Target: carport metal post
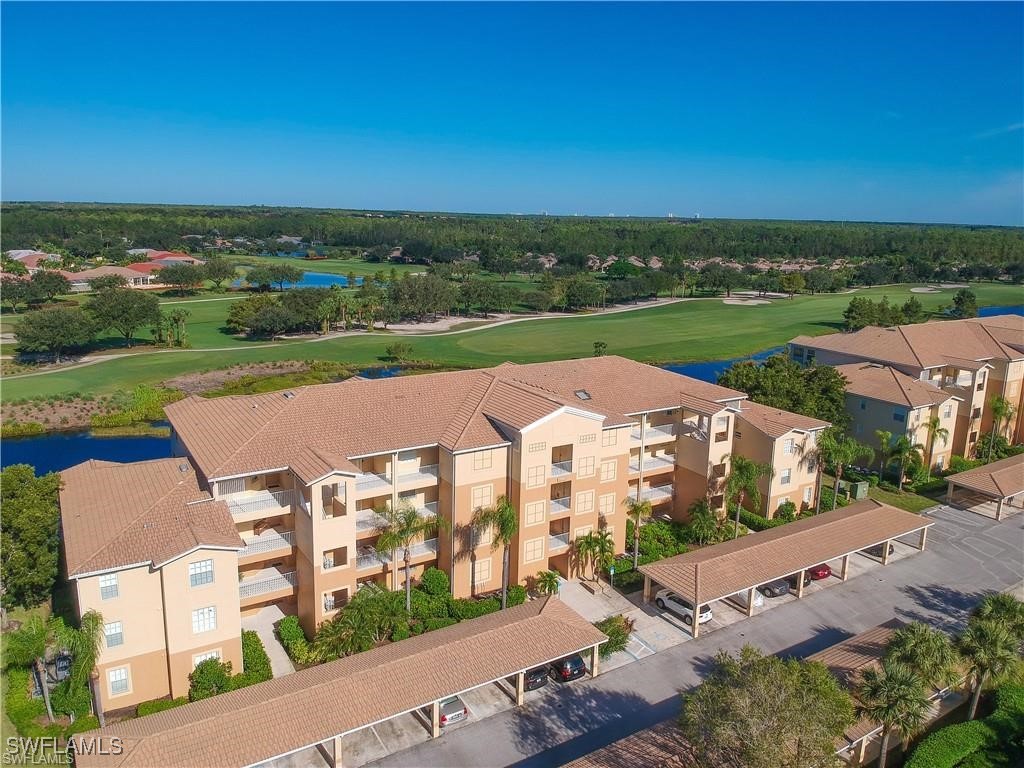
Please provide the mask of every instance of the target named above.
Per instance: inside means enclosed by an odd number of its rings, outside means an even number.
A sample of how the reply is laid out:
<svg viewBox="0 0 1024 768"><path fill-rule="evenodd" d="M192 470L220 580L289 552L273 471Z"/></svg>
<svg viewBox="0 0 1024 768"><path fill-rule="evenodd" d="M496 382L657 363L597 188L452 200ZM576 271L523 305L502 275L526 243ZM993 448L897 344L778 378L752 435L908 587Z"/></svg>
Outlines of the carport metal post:
<svg viewBox="0 0 1024 768"><path fill-rule="evenodd" d="M882 566L887 565L889 560L890 554L890 549L892 546L892 539L884 541L886 542L883 545L882 562Z"/></svg>
<svg viewBox="0 0 1024 768"><path fill-rule="evenodd" d="M650 576L646 575L644 577L643 600L644 603L650 603L652 599L652 580Z"/></svg>
<svg viewBox="0 0 1024 768"><path fill-rule="evenodd" d="M696 640L699 635L700 620L699 622L701 604L699 592L700 590L700 562L694 564L694 595L692 615L690 626L692 638Z"/></svg>
<svg viewBox="0 0 1024 768"><path fill-rule="evenodd" d="M757 591L756 587L750 587L747 592L747 600L746 613L747 617L752 617L754 613L754 607L755 595Z"/></svg>
<svg viewBox="0 0 1024 768"><path fill-rule="evenodd" d="M519 671L516 676L516 691L515 702L517 706L522 706L524 702L525 686L525 671Z"/></svg>
<svg viewBox="0 0 1024 768"><path fill-rule="evenodd" d="M596 677L599 673L599 645L594 645L591 649L591 677Z"/></svg>
<svg viewBox="0 0 1024 768"><path fill-rule="evenodd" d="M437 738L440 736L440 701L434 701L431 706L431 738Z"/></svg>
<svg viewBox="0 0 1024 768"><path fill-rule="evenodd" d="M919 544L918 549L921 551L925 551L928 530L927 526L920 531Z"/></svg>
<svg viewBox="0 0 1024 768"><path fill-rule="evenodd" d="M951 505L952 503L954 492L954 482L950 479L947 483L947 490L946 494L945 501L947 505Z"/></svg>
<svg viewBox="0 0 1024 768"><path fill-rule="evenodd" d="M842 560L841 573L840 577L843 582L847 580L849 573L850 554L848 554L843 556Z"/></svg>
<svg viewBox="0 0 1024 768"><path fill-rule="evenodd" d="M1001 518L1003 507L1004 499L1001 498L997 500L997 503L995 515L995 519L997 522L1001 520Z"/></svg>
<svg viewBox="0 0 1024 768"><path fill-rule="evenodd" d="M796 593L797 598L803 598L805 575L806 569L801 569L798 574L798 577Z"/></svg>

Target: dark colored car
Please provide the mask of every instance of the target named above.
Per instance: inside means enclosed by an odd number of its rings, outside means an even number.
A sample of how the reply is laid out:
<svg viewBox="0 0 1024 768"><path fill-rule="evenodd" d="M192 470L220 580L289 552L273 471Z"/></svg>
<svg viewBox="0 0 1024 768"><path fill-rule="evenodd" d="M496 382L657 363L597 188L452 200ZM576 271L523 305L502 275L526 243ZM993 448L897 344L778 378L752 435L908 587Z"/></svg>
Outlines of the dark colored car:
<svg viewBox="0 0 1024 768"><path fill-rule="evenodd" d="M807 572L812 580L819 580L828 578L832 575L832 571L829 565L825 564L820 564L807 569Z"/></svg>
<svg viewBox="0 0 1024 768"><path fill-rule="evenodd" d="M867 554L876 557L883 557L885 544L880 544L864 550ZM894 552L894 546L890 543L888 546L888 554L891 556Z"/></svg>
<svg viewBox="0 0 1024 768"><path fill-rule="evenodd" d="M785 579L791 589L796 589L798 585L799 574L792 574ZM806 587L811 583L812 578L809 572L805 570L803 578L803 586Z"/></svg>
<svg viewBox="0 0 1024 768"><path fill-rule="evenodd" d="M524 691L531 691L544 687L548 681L548 670L543 667L538 667L529 670L524 673Z"/></svg>
<svg viewBox="0 0 1024 768"><path fill-rule="evenodd" d="M568 682L585 676L588 672L587 667L582 657L578 654L572 655L551 663L551 675L557 680L564 682Z"/></svg>
<svg viewBox="0 0 1024 768"><path fill-rule="evenodd" d="M779 597L788 594L790 591L789 583L784 579L780 579L760 585L757 589L766 597L771 598Z"/></svg>

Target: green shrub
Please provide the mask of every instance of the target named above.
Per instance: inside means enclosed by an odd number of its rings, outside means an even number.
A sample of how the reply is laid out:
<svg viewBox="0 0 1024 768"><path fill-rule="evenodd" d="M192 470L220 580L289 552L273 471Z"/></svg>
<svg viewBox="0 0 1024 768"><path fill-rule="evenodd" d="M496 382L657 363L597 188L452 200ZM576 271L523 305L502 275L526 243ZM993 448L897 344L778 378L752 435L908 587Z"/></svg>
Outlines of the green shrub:
<svg viewBox="0 0 1024 768"><path fill-rule="evenodd" d="M755 531L761 531L770 529L784 524L789 521L778 518L769 519L745 509L741 509L739 517L742 524ZM735 509L732 514L735 515Z"/></svg>
<svg viewBox="0 0 1024 768"><path fill-rule="evenodd" d="M232 666L230 662L222 662L216 658L210 658L199 663L189 675L190 686L188 696L190 701L196 701L214 696L231 690L232 684Z"/></svg>
<svg viewBox="0 0 1024 768"><path fill-rule="evenodd" d="M509 607L521 605L526 602L527 592L526 588L520 585L512 585L508 587L507 594L507 604Z"/></svg>
<svg viewBox="0 0 1024 768"><path fill-rule="evenodd" d="M430 595L418 588L411 591L411 614L413 618L423 621L434 618L448 618L451 614L451 598L449 594Z"/></svg>
<svg viewBox="0 0 1024 768"><path fill-rule="evenodd" d="M913 484L911 490L916 493L921 494L927 494L940 493L946 490L947 486L947 481L942 478L933 478L933 479Z"/></svg>
<svg viewBox="0 0 1024 768"><path fill-rule="evenodd" d="M447 573L435 567L431 567L424 572L421 578L419 586L426 594L434 596L446 596L450 595L450 581Z"/></svg>
<svg viewBox="0 0 1024 768"><path fill-rule="evenodd" d="M0 437L9 438L29 436L43 434L46 430L44 425L38 422L24 422L8 421L0 425Z"/></svg>
<svg viewBox="0 0 1024 768"><path fill-rule="evenodd" d="M30 670L22 668L11 668L7 674L8 689L5 698L5 714L14 725L20 735L29 737L33 736L56 735L60 733L59 726L44 727L39 725L38 718L45 716L45 705L42 699L32 699L30 692Z"/></svg>
<svg viewBox="0 0 1024 768"><path fill-rule="evenodd" d="M417 636L423 634L426 629L425 623L422 621L413 619L415 620L410 621L408 627L410 632L413 636Z"/></svg>
<svg viewBox="0 0 1024 768"><path fill-rule="evenodd" d="M243 630L241 636L241 641L243 665L243 672L234 676L232 683L232 688L240 688L271 679L273 676L270 659L259 636L255 631Z"/></svg>
<svg viewBox="0 0 1024 768"><path fill-rule="evenodd" d="M178 697L180 698L169 699L165 698L147 701L140 703L137 708L136 715L140 717L178 707L188 703L188 697Z"/></svg>
<svg viewBox="0 0 1024 768"><path fill-rule="evenodd" d="M886 491L892 493L898 493L899 489L897 485L885 480L881 480L877 487L881 490Z"/></svg>
<svg viewBox="0 0 1024 768"><path fill-rule="evenodd" d="M639 550L641 555L651 556L657 559L661 559L685 552L689 541L687 528L684 524L673 521L655 520L641 526L639 538Z"/></svg>
<svg viewBox="0 0 1024 768"><path fill-rule="evenodd" d="M608 636L608 640L601 644L599 648L599 654L601 658L606 658L617 652L625 649L634 626L634 621L620 614L609 617L593 624L597 629Z"/></svg>
<svg viewBox="0 0 1024 768"><path fill-rule="evenodd" d="M985 461L977 460L967 459L962 456L953 455L950 459L949 468L945 474L955 474L984 465Z"/></svg>
<svg viewBox="0 0 1024 768"><path fill-rule="evenodd" d="M942 728L926 737L917 747L910 758L905 764L905 768L955 768L966 758L994 741L995 733L981 720L975 720Z"/></svg>
<svg viewBox="0 0 1024 768"><path fill-rule="evenodd" d="M90 712L92 704L89 688L84 685L76 689L72 689L69 679L65 679L54 688L51 693L51 707L55 713L67 715L73 714L76 718L87 716Z"/></svg>
<svg viewBox="0 0 1024 768"><path fill-rule="evenodd" d="M459 620L452 618L434 618L428 619L424 622L425 631L432 631L456 624Z"/></svg>
<svg viewBox="0 0 1024 768"><path fill-rule="evenodd" d="M794 502L788 499L780 504L776 510L772 520L779 520L783 522L793 522L796 518L797 512L797 508Z"/></svg>
<svg viewBox="0 0 1024 768"><path fill-rule="evenodd" d="M312 650L297 616L286 616L277 624L277 635L291 660L295 663L302 665L312 662Z"/></svg>
<svg viewBox="0 0 1024 768"><path fill-rule="evenodd" d="M406 639L410 637L410 631L407 623L399 623L393 629L391 637L392 641L397 642Z"/></svg>
<svg viewBox="0 0 1024 768"><path fill-rule="evenodd" d="M459 620L466 620L476 618L500 610L500 600L495 597L492 597L480 600L468 599L457 599L452 601L452 608L453 616Z"/></svg>
<svg viewBox="0 0 1024 768"><path fill-rule="evenodd" d="M833 503L833 488L824 485L820 490L821 506L821 511L831 511ZM836 508L846 507L848 503L842 491L837 498Z"/></svg>

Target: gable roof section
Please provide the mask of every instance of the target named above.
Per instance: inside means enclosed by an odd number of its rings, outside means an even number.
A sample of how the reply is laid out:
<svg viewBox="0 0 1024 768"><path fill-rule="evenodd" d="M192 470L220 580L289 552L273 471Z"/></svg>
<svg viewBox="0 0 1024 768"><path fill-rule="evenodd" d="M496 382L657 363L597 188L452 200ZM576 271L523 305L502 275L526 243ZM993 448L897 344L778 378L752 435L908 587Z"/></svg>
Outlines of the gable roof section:
<svg viewBox="0 0 1024 768"><path fill-rule="evenodd" d="M144 563L159 565L198 547L204 546L240 549L243 545L227 507L223 502L217 502L199 488L194 470L185 459L170 458L124 464L91 460L63 471L60 504L67 570L70 577Z"/></svg>
<svg viewBox="0 0 1024 768"><path fill-rule="evenodd" d="M874 363L855 363L834 367L847 381L845 389L850 394L911 408L925 407L944 403L953 398L950 394L928 382L913 378L891 367Z"/></svg>
<svg viewBox="0 0 1024 768"><path fill-rule="evenodd" d="M1008 498L1024 492L1024 454L1020 454L952 475L948 475L946 479L956 485L998 498Z"/></svg>
<svg viewBox="0 0 1024 768"><path fill-rule="evenodd" d="M740 407L738 417L755 429L774 439L793 431L808 432L824 429L830 426L829 422L798 414L793 413L750 401L742 401Z"/></svg>

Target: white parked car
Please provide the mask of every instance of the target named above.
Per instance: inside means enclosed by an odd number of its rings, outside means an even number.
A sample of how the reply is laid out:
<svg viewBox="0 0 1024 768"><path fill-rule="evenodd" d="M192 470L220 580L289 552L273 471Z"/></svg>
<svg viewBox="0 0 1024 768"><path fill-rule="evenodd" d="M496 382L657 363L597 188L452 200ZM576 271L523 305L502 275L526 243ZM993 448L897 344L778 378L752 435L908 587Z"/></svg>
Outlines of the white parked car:
<svg viewBox="0 0 1024 768"><path fill-rule="evenodd" d="M748 608L748 590L743 590L743 591L736 593L728 598L744 609ZM760 591L755 589L753 603L755 608L760 608L764 606L764 597Z"/></svg>
<svg viewBox="0 0 1024 768"><path fill-rule="evenodd" d="M656 592L655 602L660 610L669 610L681 617L686 624L693 624L693 606L688 600L667 589ZM712 620L713 613L707 604L700 606L699 615L699 623L703 624Z"/></svg>

